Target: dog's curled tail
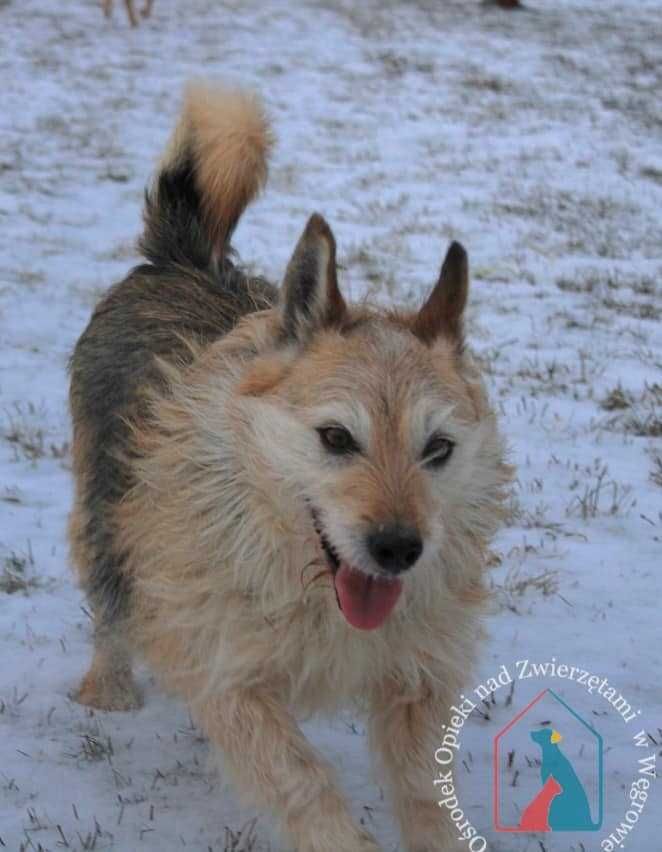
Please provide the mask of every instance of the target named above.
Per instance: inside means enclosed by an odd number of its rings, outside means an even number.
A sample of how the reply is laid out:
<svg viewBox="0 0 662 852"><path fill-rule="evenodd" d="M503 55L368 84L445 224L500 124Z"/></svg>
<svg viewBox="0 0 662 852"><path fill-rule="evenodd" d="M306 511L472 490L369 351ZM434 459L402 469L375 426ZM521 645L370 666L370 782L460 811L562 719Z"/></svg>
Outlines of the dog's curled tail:
<svg viewBox="0 0 662 852"><path fill-rule="evenodd" d="M188 86L180 119L164 155L153 183L146 193L144 216L145 228L139 246L146 258L156 265L171 264L186 265L205 270L224 255L233 230L244 210L265 184L268 170L268 156L273 143L273 137L262 105L254 94L207 83L193 83Z"/></svg>

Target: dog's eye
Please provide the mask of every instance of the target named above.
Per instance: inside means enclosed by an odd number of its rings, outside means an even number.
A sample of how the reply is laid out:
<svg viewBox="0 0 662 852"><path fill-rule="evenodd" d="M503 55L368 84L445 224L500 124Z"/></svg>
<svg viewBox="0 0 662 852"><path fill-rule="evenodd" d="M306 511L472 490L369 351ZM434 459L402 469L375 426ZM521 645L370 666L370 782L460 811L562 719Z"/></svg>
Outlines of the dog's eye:
<svg viewBox="0 0 662 852"><path fill-rule="evenodd" d="M449 459L455 446L452 440L440 434L436 434L431 437L426 445L422 455L423 462L427 467L434 468L439 468Z"/></svg>
<svg viewBox="0 0 662 852"><path fill-rule="evenodd" d="M348 430L341 426L334 425L317 429L323 446L330 452L337 455L349 455L359 451L359 447L351 434Z"/></svg>

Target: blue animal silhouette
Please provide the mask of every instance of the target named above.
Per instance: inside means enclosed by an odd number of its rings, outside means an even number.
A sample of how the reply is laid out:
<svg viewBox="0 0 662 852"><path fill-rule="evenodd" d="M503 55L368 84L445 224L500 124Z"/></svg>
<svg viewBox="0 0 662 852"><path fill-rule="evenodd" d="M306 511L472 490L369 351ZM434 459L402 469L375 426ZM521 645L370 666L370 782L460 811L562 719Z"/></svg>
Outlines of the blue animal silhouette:
<svg viewBox="0 0 662 852"><path fill-rule="evenodd" d="M571 763L561 751L558 744L563 737L550 727L531 732L531 738L541 747L542 753L541 778L544 786L551 775L562 788L562 793L552 801L549 813L549 825L552 831L586 831L595 830L598 826L592 822L590 809L586 792Z"/></svg>

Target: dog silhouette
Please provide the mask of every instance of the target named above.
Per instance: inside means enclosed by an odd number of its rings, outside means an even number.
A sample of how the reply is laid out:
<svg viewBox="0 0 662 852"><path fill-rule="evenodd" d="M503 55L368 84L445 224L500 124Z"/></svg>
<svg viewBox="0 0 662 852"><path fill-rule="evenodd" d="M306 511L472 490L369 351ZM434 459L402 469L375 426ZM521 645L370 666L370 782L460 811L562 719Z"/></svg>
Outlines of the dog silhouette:
<svg viewBox="0 0 662 852"><path fill-rule="evenodd" d="M559 733L550 728L545 728L531 733L531 738L541 747L542 753L541 778L544 786L551 776L563 791L551 800L549 811L549 826L552 831L578 831L595 829L596 825L592 822L590 809L586 792L571 763L557 745L563 739Z"/></svg>

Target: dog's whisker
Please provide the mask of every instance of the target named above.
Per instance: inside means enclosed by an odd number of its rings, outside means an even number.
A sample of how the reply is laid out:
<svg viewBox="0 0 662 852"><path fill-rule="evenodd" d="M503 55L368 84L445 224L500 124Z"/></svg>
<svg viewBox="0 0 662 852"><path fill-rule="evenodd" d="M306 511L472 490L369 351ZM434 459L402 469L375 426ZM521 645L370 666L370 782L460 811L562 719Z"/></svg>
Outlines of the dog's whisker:
<svg viewBox="0 0 662 852"><path fill-rule="evenodd" d="M307 594L310 589L315 586L315 585L319 579L332 576L330 571L328 569L324 569L319 572L309 581L304 585L302 590L303 594ZM324 588L333 588L333 583L331 583L327 586L324 586Z"/></svg>

